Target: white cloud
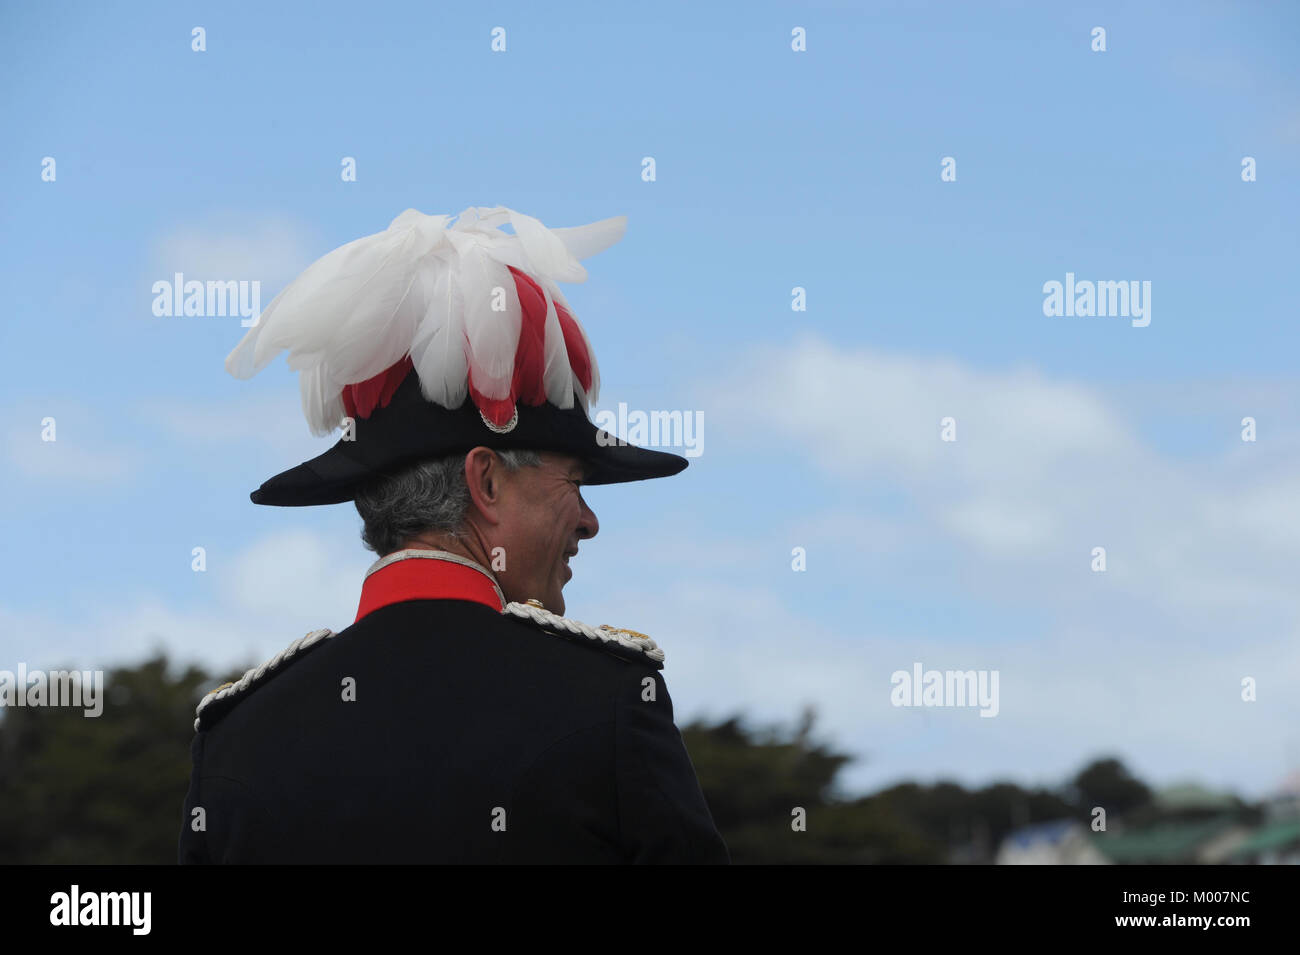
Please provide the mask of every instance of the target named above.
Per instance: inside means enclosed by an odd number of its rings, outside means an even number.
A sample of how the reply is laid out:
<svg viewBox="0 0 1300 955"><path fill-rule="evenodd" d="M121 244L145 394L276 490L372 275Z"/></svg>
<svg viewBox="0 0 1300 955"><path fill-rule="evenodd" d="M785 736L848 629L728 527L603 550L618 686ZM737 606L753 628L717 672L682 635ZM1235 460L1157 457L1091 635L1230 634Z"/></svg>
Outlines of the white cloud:
<svg viewBox="0 0 1300 955"><path fill-rule="evenodd" d="M1220 458L1192 463L1170 457L1144 442L1123 405L1087 385L1049 380L1031 369L985 373L954 361L863 349L853 352L809 337L786 348L757 348L741 361L741 370L718 386L708 405L718 422L715 435L804 450L833 485L887 482L909 497L909 547L956 548L970 567L969 581L985 590L1024 591L1030 601L1076 600L1093 586L1085 580L1093 546L1108 548L1108 587L1188 621L1206 609L1279 612L1300 616L1300 593L1293 584L1300 554L1300 447L1284 434L1262 451L1269 463L1250 470L1234 430L1224 431ZM940 419L956 418L957 442L940 441Z"/></svg>
<svg viewBox="0 0 1300 955"><path fill-rule="evenodd" d="M149 425L160 427L169 437L189 446L210 447L215 444L226 444L246 449L255 443L260 446L274 448L286 467L320 454L338 440L337 432L326 438L313 437L300 407L295 383L289 379L283 387L251 393L238 386L239 393L219 402L150 401L139 406L139 419Z"/></svg>
<svg viewBox="0 0 1300 955"><path fill-rule="evenodd" d="M1085 386L1050 381L1028 368L1001 375L979 372L950 359L920 357L869 350L850 351L810 337L788 346L755 348L740 363L741 370L718 387L708 404L712 412L726 418L726 427L768 434L775 429L810 451L829 474L889 476L931 482L955 473L964 478L995 482L1003 486L1037 480L1055 469L1064 455L1090 453L1131 453L1136 447L1121 418ZM950 416L956 419L957 442L940 442L940 421Z"/></svg>
<svg viewBox="0 0 1300 955"><path fill-rule="evenodd" d="M5 436L6 457L19 474L34 478L72 481L90 484L117 483L133 471L131 458L111 442L115 433L112 427L105 427L99 415L83 406L80 402L63 399L50 399L42 402L29 402L8 412L5 417L11 426ZM54 441L43 440L47 418L52 420Z"/></svg>
<svg viewBox="0 0 1300 955"><path fill-rule="evenodd" d="M1053 515L1043 508L985 497L953 505L943 519L946 526L961 538L976 544L989 553L1001 556L1015 556L1046 546L1060 530Z"/></svg>
<svg viewBox="0 0 1300 955"><path fill-rule="evenodd" d="M316 626L337 625L339 621L351 622L364 573L374 558L353 540L344 542L306 531L287 531L264 538L237 556L230 574L219 583L229 595L232 607L271 619L288 616L296 619L308 611L335 623Z"/></svg>
<svg viewBox="0 0 1300 955"><path fill-rule="evenodd" d="M337 540L307 532L285 532L261 539L235 557L227 571L213 565L209 570L217 601L181 607L151 593L126 598L117 606L88 608L74 602L63 615L23 613L0 605L0 631L4 656L38 667L68 661L80 666L104 667L136 662L162 647L175 659L217 668L264 661L307 632L324 627L341 630L353 622L364 573L374 557L352 541Z"/></svg>
<svg viewBox="0 0 1300 955"><path fill-rule="evenodd" d="M298 224L281 219L265 218L259 221L224 227L192 225L180 226L154 243L149 265L154 279L170 279L173 273L182 272L187 279L233 281L258 280L269 290L279 290L327 249L316 249L308 229ZM269 296L263 296L263 304L269 303Z"/></svg>
<svg viewBox="0 0 1300 955"><path fill-rule="evenodd" d="M127 476L131 470L129 460L119 452L105 450L79 443L70 436L49 442L42 441L38 431L13 429L7 435L8 458L17 470L28 477L81 481L92 483L115 482Z"/></svg>

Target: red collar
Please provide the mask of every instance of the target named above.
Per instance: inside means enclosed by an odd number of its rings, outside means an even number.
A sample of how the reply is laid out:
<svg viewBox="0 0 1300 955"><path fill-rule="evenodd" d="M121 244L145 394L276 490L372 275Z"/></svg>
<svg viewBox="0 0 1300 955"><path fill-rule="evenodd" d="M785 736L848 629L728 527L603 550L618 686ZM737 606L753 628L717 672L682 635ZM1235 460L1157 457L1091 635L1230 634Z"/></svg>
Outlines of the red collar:
<svg viewBox="0 0 1300 955"><path fill-rule="evenodd" d="M376 563L368 572L363 585L356 621L372 612L388 605L411 600L461 600L481 603L499 612L505 611L503 599L493 578L476 565L472 567L441 556L439 551L410 550L391 555Z"/></svg>

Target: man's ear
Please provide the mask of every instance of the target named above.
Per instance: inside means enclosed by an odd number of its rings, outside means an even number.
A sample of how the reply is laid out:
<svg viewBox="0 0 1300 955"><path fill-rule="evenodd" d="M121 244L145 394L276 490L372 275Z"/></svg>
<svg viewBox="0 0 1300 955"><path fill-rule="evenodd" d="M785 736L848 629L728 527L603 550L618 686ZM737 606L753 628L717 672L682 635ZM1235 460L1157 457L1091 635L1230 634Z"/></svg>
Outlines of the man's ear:
<svg viewBox="0 0 1300 955"><path fill-rule="evenodd" d="M492 525L500 522L500 508L507 470L495 453L487 447L477 446L467 453L465 463L465 479L474 508Z"/></svg>

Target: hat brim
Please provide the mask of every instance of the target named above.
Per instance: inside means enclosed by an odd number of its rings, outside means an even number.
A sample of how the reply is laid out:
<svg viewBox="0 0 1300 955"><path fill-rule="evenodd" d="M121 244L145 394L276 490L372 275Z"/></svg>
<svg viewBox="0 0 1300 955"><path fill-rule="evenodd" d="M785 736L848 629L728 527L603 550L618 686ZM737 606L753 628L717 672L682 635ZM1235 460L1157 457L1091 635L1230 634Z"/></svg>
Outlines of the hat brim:
<svg viewBox="0 0 1300 955"><path fill-rule="evenodd" d="M631 482L676 475L690 463L680 455L633 446L596 427L579 405L562 410L549 403L533 407L520 404L517 426L503 435L487 427L472 401L466 400L460 409L449 410L423 399L416 376L411 374L397 391L389 405L356 422L355 438L341 440L323 454L270 478L249 496L254 503L277 506L327 505L350 501L371 482L418 461L466 452L479 445L501 450L545 450L575 455L589 466L583 483L595 485Z"/></svg>

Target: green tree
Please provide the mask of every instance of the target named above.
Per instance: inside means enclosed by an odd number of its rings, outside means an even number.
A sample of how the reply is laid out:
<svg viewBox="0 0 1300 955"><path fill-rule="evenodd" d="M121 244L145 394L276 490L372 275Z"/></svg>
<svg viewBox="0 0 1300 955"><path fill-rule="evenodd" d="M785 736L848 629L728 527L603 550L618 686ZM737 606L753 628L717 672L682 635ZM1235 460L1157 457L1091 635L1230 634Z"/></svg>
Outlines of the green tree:
<svg viewBox="0 0 1300 955"><path fill-rule="evenodd" d="M1083 768L1074 778L1068 790L1074 801L1082 809L1090 810L1094 806L1103 806L1109 815L1119 816L1149 804L1152 797L1151 791L1145 784L1133 777L1121 761L1115 758L1102 758L1094 761Z"/></svg>
<svg viewBox="0 0 1300 955"><path fill-rule="evenodd" d="M815 712L808 708L794 729L747 727L739 715L711 724L695 721L681 730L715 821L735 863L801 864L941 861L942 851L885 805L862 800L842 801L835 796L835 777L852 758L812 739ZM806 826L802 832L793 827L796 810L802 810Z"/></svg>
<svg viewBox="0 0 1300 955"><path fill-rule="evenodd" d="M221 682L194 666L171 675L166 657L161 654L137 666L118 668L105 673L103 711L98 717L86 717L81 709L64 707L17 707L4 709L0 726L0 862L32 864L174 863L184 797L188 786L194 709L203 694Z"/></svg>

